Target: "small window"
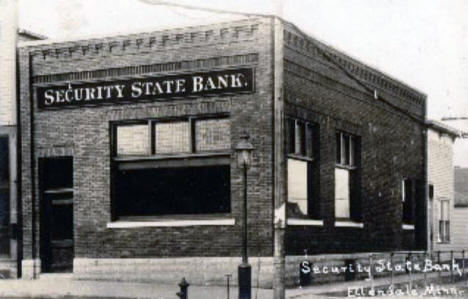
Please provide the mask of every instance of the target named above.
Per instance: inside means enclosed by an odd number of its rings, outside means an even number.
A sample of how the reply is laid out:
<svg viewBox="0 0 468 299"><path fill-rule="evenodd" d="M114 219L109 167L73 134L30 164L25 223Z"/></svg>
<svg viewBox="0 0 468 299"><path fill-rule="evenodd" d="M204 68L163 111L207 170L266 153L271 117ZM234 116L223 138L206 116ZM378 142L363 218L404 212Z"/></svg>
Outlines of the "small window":
<svg viewBox="0 0 468 299"><path fill-rule="evenodd" d="M447 243L450 242L450 201L448 200L441 200L440 202L439 233L439 242Z"/></svg>
<svg viewBox="0 0 468 299"><path fill-rule="evenodd" d="M410 179L404 179L402 182L402 205L403 219L402 219L404 224L414 224L414 198L413 181Z"/></svg>
<svg viewBox="0 0 468 299"><path fill-rule="evenodd" d="M117 155L142 155L149 154L149 132L147 124L135 124L131 125L122 125L118 126L116 134L117 138Z"/></svg>
<svg viewBox="0 0 468 299"><path fill-rule="evenodd" d="M358 137L348 133L337 131L335 136L336 144L335 184L335 219L351 219L355 221L362 221L362 211L360 195L360 178L359 157L360 153L359 146L360 142Z"/></svg>
<svg viewBox="0 0 468 299"><path fill-rule="evenodd" d="M431 199L431 201L434 197L434 187L431 183L429 186L429 199Z"/></svg>
<svg viewBox="0 0 468 299"><path fill-rule="evenodd" d="M288 172L288 214L292 218L312 217L318 219L322 216L320 214L319 191L319 178L318 139L319 135L318 126L309 122L287 117L286 122L287 155L288 154L287 162Z"/></svg>

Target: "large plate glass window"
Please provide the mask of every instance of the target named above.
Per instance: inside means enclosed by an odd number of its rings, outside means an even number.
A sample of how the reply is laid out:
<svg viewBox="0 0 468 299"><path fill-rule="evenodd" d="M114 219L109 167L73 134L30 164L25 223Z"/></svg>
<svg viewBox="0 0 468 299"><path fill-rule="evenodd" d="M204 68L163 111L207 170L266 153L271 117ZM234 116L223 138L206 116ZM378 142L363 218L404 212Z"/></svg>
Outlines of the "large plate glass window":
<svg viewBox="0 0 468 299"><path fill-rule="evenodd" d="M152 119L136 122L116 123L112 125L113 131L112 188L112 207L114 220L121 219L127 220L138 219L142 217L167 215L222 214L231 213L230 192L230 157L231 153L230 120L227 115L212 115L208 117L190 117L170 119Z"/></svg>

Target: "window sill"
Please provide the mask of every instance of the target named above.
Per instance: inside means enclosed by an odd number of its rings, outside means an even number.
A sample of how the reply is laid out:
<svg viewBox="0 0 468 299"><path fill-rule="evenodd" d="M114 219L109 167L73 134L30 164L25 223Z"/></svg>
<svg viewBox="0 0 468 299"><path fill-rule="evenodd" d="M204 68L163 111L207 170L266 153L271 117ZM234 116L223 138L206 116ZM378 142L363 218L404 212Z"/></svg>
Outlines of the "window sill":
<svg viewBox="0 0 468 299"><path fill-rule="evenodd" d="M307 219L289 218L291 219L287 219L287 224L293 226L323 226L323 220Z"/></svg>
<svg viewBox="0 0 468 299"><path fill-rule="evenodd" d="M165 219L149 221L119 221L111 222L107 223L107 228L129 228L152 227L176 227L199 226L212 226L231 225L235 224L235 218L220 218L218 219L189 219L185 220L175 219Z"/></svg>
<svg viewBox="0 0 468 299"><path fill-rule="evenodd" d="M407 224L403 224L402 227L403 230L414 230L415 228L415 226L413 225Z"/></svg>
<svg viewBox="0 0 468 299"><path fill-rule="evenodd" d="M232 152L228 151L210 151L212 152L190 153L167 154L151 155L138 155L130 156L132 155L124 156L122 155L114 157L114 161L122 162L133 161L144 161L163 160L180 159L199 158L223 156L230 156Z"/></svg>
<svg viewBox="0 0 468 299"><path fill-rule="evenodd" d="M340 221L335 221L335 227L346 227L363 228L364 226L365 225L361 222L349 221L342 220Z"/></svg>
<svg viewBox="0 0 468 299"><path fill-rule="evenodd" d="M353 166L344 164L335 164L336 169L337 168L349 170L354 170L358 168L354 165Z"/></svg>
<svg viewBox="0 0 468 299"><path fill-rule="evenodd" d="M444 245L449 245L452 243L449 241L437 241L437 244Z"/></svg>
<svg viewBox="0 0 468 299"><path fill-rule="evenodd" d="M287 156L289 158L298 160L307 161L311 162L315 160L311 157L305 156L302 155L289 153Z"/></svg>

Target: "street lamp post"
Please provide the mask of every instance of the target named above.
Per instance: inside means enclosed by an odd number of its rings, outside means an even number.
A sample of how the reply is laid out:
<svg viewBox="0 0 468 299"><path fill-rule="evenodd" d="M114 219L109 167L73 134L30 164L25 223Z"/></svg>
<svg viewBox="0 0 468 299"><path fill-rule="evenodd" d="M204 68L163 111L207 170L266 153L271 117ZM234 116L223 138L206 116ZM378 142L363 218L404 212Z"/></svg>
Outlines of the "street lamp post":
<svg viewBox="0 0 468 299"><path fill-rule="evenodd" d="M237 158L237 166L243 170L243 213L242 220L243 218L242 227L242 263L238 267L238 277L239 295L239 299L251 299L251 267L248 261L248 253L247 249L248 245L247 234L247 170L250 166L252 162L252 153L254 149L253 145L249 141L249 134L243 134L238 144L236 145L235 150Z"/></svg>

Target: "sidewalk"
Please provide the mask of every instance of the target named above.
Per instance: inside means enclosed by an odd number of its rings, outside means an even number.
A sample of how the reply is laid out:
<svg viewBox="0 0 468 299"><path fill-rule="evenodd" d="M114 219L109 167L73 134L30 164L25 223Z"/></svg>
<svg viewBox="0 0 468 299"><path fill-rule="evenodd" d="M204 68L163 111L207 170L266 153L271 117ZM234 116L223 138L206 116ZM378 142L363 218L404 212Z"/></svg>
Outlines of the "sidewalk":
<svg viewBox="0 0 468 299"><path fill-rule="evenodd" d="M177 298L176 293L180 290L177 285L106 281L83 281L73 280L71 275L62 275L48 275L36 280L0 280L0 298L79 298L140 298L169 299ZM371 287L372 283L368 281L351 281L318 285L302 288L290 289L286 290L286 297L291 299L318 298L328 298L325 294L335 293L346 294L349 287ZM227 287L215 286L201 286L191 285L188 290L188 299L227 299ZM273 299L273 291L269 289L254 289L252 291L252 299ZM375 279L373 283L374 287L391 285L391 277ZM400 275L393 278L395 284L407 283L411 277L407 275ZM231 286L229 299L238 299L237 286ZM411 280L421 285L424 277L420 275L412 275ZM432 281L441 279L436 275L427 275Z"/></svg>
<svg viewBox="0 0 468 299"><path fill-rule="evenodd" d="M12 298L16 297L23 298L60 298L64 297L69 298L83 297L92 298L139 298L168 299L178 298L175 294L181 289L176 285L168 285L144 283L115 282L103 281L80 281L57 277L43 278L36 280L0 280L0 298ZM227 291L226 287L214 286L197 286L193 285L188 288L188 298L193 299L223 299L227 298ZM252 298L265 299L271 299L274 291L265 289L252 289ZM237 286L231 286L230 291L230 299L237 299Z"/></svg>

